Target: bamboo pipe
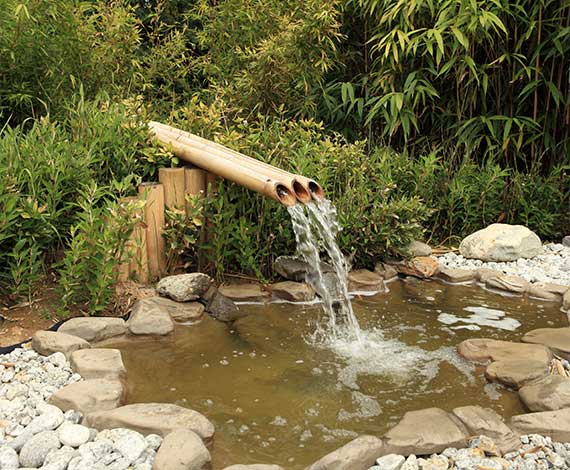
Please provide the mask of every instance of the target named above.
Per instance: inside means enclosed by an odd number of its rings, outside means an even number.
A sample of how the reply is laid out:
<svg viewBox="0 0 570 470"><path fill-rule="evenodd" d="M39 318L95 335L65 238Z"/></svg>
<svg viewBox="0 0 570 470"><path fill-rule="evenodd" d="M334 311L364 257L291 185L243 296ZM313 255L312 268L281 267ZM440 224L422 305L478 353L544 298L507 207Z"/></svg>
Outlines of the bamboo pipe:
<svg viewBox="0 0 570 470"><path fill-rule="evenodd" d="M207 149L211 152L223 156L227 156L229 152L242 164L248 166L273 178L281 180L286 178L289 184L299 201L305 203L311 200L311 196L315 199L319 200L324 198L324 193L321 186L313 180L300 175L296 175L223 146L222 145L170 126L153 121L148 124L153 129L159 129L174 136L178 139L198 149Z"/></svg>
<svg viewBox="0 0 570 470"><path fill-rule="evenodd" d="M165 225L164 202L164 189L162 184L158 183L142 183L139 187L139 195L146 199L145 211L146 235L146 241L148 257L148 268L150 277L154 278L159 277L165 272L166 264L166 252L165 241L162 236L162 232Z"/></svg>
<svg viewBox="0 0 570 470"><path fill-rule="evenodd" d="M227 156L223 157L215 153L211 153L206 149L197 149L183 142L175 137L171 133L166 133L156 128L151 128L154 135L162 142L171 145L176 155L184 160L196 165L209 172L241 185L252 190L274 199L279 202L287 206L295 205L296 198L293 192L282 181L273 179L249 167L241 165L232 158L230 151Z"/></svg>
<svg viewBox="0 0 570 470"><path fill-rule="evenodd" d="M159 182L164 186L164 204L169 209L183 209L185 205L185 173L184 168L159 168Z"/></svg>

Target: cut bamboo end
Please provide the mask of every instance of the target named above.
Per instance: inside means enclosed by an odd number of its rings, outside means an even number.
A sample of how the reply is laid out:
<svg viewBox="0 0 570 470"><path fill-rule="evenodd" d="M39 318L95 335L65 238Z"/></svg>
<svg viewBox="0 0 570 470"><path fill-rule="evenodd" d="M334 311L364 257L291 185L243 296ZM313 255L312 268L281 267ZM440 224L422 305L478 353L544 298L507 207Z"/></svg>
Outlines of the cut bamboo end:
<svg viewBox="0 0 570 470"><path fill-rule="evenodd" d="M164 186L159 183L142 183L139 187L139 193L146 201L145 209L146 239L148 262L148 273L151 279L159 277L165 272L166 266L166 251L165 242L162 236L165 223L164 204Z"/></svg>
<svg viewBox="0 0 570 470"><path fill-rule="evenodd" d="M159 168L159 182L164 186L164 202L167 209L183 209L185 204L185 172L184 168Z"/></svg>

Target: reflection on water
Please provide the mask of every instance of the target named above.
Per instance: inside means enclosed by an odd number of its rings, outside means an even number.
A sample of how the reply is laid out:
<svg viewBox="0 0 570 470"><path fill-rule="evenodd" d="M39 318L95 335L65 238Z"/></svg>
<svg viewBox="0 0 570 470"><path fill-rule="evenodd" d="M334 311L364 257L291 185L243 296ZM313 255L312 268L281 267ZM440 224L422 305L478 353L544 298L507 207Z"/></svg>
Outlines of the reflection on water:
<svg viewBox="0 0 570 470"><path fill-rule="evenodd" d="M455 407L470 404L488 405L506 417L523 411L517 395L492 384L485 385L482 367L475 367L458 357L454 348L460 341L472 337L488 337L517 341L526 331L539 327L565 325L565 317L559 312L559 305L518 298L502 297L471 287L443 285L435 282L409 283L399 281L390 284L390 293L354 299L353 306L363 331L362 341L354 343L338 340L329 348L317 348L305 342L320 306L283 304L241 306L251 314L231 326L207 319L198 325L178 328L175 336L159 340L141 339L112 345L122 349L129 376L128 402L161 401L188 406L205 414L217 426L213 454L215 469L236 463L278 463L289 469L300 469L361 433L380 435L399 420L406 411L435 406L450 410ZM474 313L473 306L501 311L500 319L509 318L522 323L515 331L499 329L496 325L478 324L480 331L453 328L438 321L442 313L463 318Z"/></svg>

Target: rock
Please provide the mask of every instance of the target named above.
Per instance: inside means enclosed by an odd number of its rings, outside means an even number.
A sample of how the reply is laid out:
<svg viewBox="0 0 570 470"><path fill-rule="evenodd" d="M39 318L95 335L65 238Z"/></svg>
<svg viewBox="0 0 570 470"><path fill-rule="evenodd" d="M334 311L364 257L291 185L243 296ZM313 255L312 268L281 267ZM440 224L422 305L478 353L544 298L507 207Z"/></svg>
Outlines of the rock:
<svg viewBox="0 0 570 470"><path fill-rule="evenodd" d="M237 465L232 465L223 469L224 470L284 470L282 466L277 465L259 464L249 464L251 465L235 464Z"/></svg>
<svg viewBox="0 0 570 470"><path fill-rule="evenodd" d="M169 334L174 331L174 324L168 311L160 307L153 301L146 298L137 301L133 307L132 311L127 324L130 333L136 335L154 335L161 336Z"/></svg>
<svg viewBox="0 0 570 470"><path fill-rule="evenodd" d="M502 273L496 270L491 269L487 268L480 268L476 270L476 280L484 284L490 279L500 276Z"/></svg>
<svg viewBox="0 0 570 470"><path fill-rule="evenodd" d="M493 224L472 234L463 239L459 247L460 254L466 258L478 259L484 261L501 262L514 261L520 258L531 258L539 255L543 253L542 243L540 239L534 232L523 226L519 225L497 224Z"/></svg>
<svg viewBox="0 0 570 470"><path fill-rule="evenodd" d="M570 236L564 236L562 240L562 244L567 247L570 247Z"/></svg>
<svg viewBox="0 0 570 470"><path fill-rule="evenodd" d="M155 296L144 299L149 303L155 304L158 308L167 312L174 321L183 323L190 322L197 322L202 318L205 310L203 305L201 303L192 301L183 303L162 297Z"/></svg>
<svg viewBox="0 0 570 470"><path fill-rule="evenodd" d="M496 412L491 409L478 406L464 406L453 409L452 413L458 418L467 429L471 435L484 435L492 439L503 454L510 452L520 447L520 441L517 437Z"/></svg>
<svg viewBox="0 0 570 470"><path fill-rule="evenodd" d="M557 375L551 375L538 382L526 385L519 390L519 395L521 399L530 411L536 412L541 411L552 411L564 408L570 408L570 379Z"/></svg>
<svg viewBox="0 0 570 470"><path fill-rule="evenodd" d="M210 277L201 273L192 273L188 274L183 274L164 277L158 283L156 288L159 294L163 296L168 297L178 302L185 302L195 300L201 297L212 285L212 281Z"/></svg>
<svg viewBox="0 0 570 470"><path fill-rule="evenodd" d="M396 269L392 266L386 263L376 263L374 271L381 276L382 276L386 283L398 277L398 273Z"/></svg>
<svg viewBox="0 0 570 470"><path fill-rule="evenodd" d="M561 297L559 294L549 291L540 286L531 284L528 288L526 292L529 297L541 300L548 301L556 301L556 302L560 301Z"/></svg>
<svg viewBox="0 0 570 470"><path fill-rule="evenodd" d="M545 346L518 343L482 338L465 340L458 345L458 351L460 355L469 360L481 362L491 361L512 360L510 359L532 360L539 361L547 365L549 364L552 357L551 353Z"/></svg>
<svg viewBox="0 0 570 470"><path fill-rule="evenodd" d="M116 349L98 349L80 350L72 353L70 359L71 367L85 379L106 379L111 380L115 379L126 380L126 370L122 360L120 351Z"/></svg>
<svg viewBox="0 0 570 470"><path fill-rule="evenodd" d="M498 382L509 387L517 389L527 384L545 377L549 372L549 365L543 361L538 361L527 359L510 359L493 362L486 368L485 373L486 378L493 382Z"/></svg>
<svg viewBox="0 0 570 470"><path fill-rule="evenodd" d="M30 423L26 426L25 431L34 434L41 432L55 429L63 423L64 419L63 412L55 406L43 404L40 414L32 419Z"/></svg>
<svg viewBox="0 0 570 470"><path fill-rule="evenodd" d="M172 404L154 403L129 404L112 410L90 413L85 417L84 424L100 430L111 428L123 427L137 431L144 435L151 434L157 434L163 437L178 429L190 429L196 433L207 443L211 442L214 432L214 425L201 414L193 410Z"/></svg>
<svg viewBox="0 0 570 470"><path fill-rule="evenodd" d="M420 241L414 240L404 250L409 253L413 257L428 257L432 255L432 250L429 245L425 243Z"/></svg>
<svg viewBox="0 0 570 470"><path fill-rule="evenodd" d="M527 291L530 286L529 282L517 276L511 276L500 274L486 280L485 284L487 288L492 289L496 289L506 291L508 292L521 294Z"/></svg>
<svg viewBox="0 0 570 470"><path fill-rule="evenodd" d="M49 452L55 449L59 449L61 444L57 436L57 432L53 431L42 431L31 438L22 448L20 452L19 460L22 467L26 467L37 468L42 466Z"/></svg>
<svg viewBox="0 0 570 470"><path fill-rule="evenodd" d="M118 428L114 429L108 429L104 430L97 435L94 442L111 442L113 446L122 456L127 466L131 464L139 459L148 446L147 442L141 434L133 430L122 428Z"/></svg>
<svg viewBox="0 0 570 470"><path fill-rule="evenodd" d="M473 270L463 269L447 268L449 267L442 266L439 271L438 278L450 283L458 283L467 282L475 280L476 276L476 271Z"/></svg>
<svg viewBox="0 0 570 470"><path fill-rule="evenodd" d="M333 300L338 300L342 298L342 288L338 276L333 272L327 272L323 274L322 279L322 283L326 292L330 295ZM317 291L317 294L321 295Z"/></svg>
<svg viewBox="0 0 570 470"><path fill-rule="evenodd" d="M63 352L68 358L72 352L82 349L86 349L92 347L89 343L83 339L78 337L62 333L49 331L37 331L32 338L32 348L40 354L48 356L56 352Z"/></svg>
<svg viewBox="0 0 570 470"><path fill-rule="evenodd" d="M57 332L67 334L79 337L89 342L100 341L116 336L122 335L126 333L126 322L120 318L98 317L85 317L81 318L73 318L64 323Z"/></svg>
<svg viewBox="0 0 570 470"><path fill-rule="evenodd" d="M556 354L567 360L570 359L570 327L565 327L563 328L545 328L533 330L524 335L521 340L525 343L529 343L543 345L551 349Z"/></svg>
<svg viewBox="0 0 570 470"><path fill-rule="evenodd" d="M289 281L283 281L271 285L271 292L273 300L283 300L291 302L304 302L313 300L315 297L315 292L308 284L299 282Z"/></svg>
<svg viewBox="0 0 570 470"><path fill-rule="evenodd" d="M273 265L273 270L286 279L293 281L301 282L305 281L305 277L310 268L307 263L297 258L289 256L280 256L275 261ZM321 272L333 272L333 268L328 264L321 262Z"/></svg>
<svg viewBox="0 0 570 470"><path fill-rule="evenodd" d="M222 286L218 289L221 294L233 301L248 302L264 302L269 299L269 292L262 289L261 285L252 283L244 283L242 284L238 284Z"/></svg>
<svg viewBox="0 0 570 470"><path fill-rule="evenodd" d="M58 437L61 443L65 446L69 446L75 448L89 441L90 437L90 432L88 428L79 424L65 424L60 426L58 430Z"/></svg>
<svg viewBox="0 0 570 470"><path fill-rule="evenodd" d="M17 470L19 467L19 460L17 452L13 449L6 445L0 446L0 469L5 470Z"/></svg>
<svg viewBox="0 0 570 470"><path fill-rule="evenodd" d="M72 458L76 455L76 451L71 447L67 446L63 446L62 448L56 449L51 450L47 455L41 468L41 470L63 470L67 469L68 465Z"/></svg>
<svg viewBox="0 0 570 470"><path fill-rule="evenodd" d="M375 461L380 470L399 470L405 461L406 460L404 456L396 454L390 454L379 458Z"/></svg>
<svg viewBox="0 0 570 470"><path fill-rule="evenodd" d="M566 408L561 410L532 413L513 416L511 420L511 427L522 435L534 434L538 434L549 437L558 442L570 442L570 408Z"/></svg>
<svg viewBox="0 0 570 470"><path fill-rule="evenodd" d="M413 454L409 456L408 457L404 463L401 468L401 470L419 470L419 466L418 464L417 457Z"/></svg>
<svg viewBox="0 0 570 470"><path fill-rule="evenodd" d="M439 266L438 261L430 257L416 257L409 261L400 261L393 265L399 273L416 277L423 279L429 278L435 276L439 271Z"/></svg>
<svg viewBox="0 0 570 470"><path fill-rule="evenodd" d="M187 429L180 429L168 434L164 439L157 453L153 463L153 470L207 470L211 468L211 458L209 452L198 435L192 431Z"/></svg>
<svg viewBox="0 0 570 470"><path fill-rule="evenodd" d="M88 379L64 387L56 392L49 398L49 402L64 411L73 410L79 411L84 415L91 412L96 411L110 410L122 405L124 401L124 388L120 380L112 379Z"/></svg>
<svg viewBox="0 0 570 470"><path fill-rule="evenodd" d="M568 289L564 294L562 300L562 309L566 312L570 313L570 289Z"/></svg>
<svg viewBox="0 0 570 470"><path fill-rule="evenodd" d="M207 301L205 309L209 315L217 320L225 322L231 322L248 315L244 312L240 311L239 307L230 299L221 294L214 286L206 294L205 300Z"/></svg>
<svg viewBox="0 0 570 470"><path fill-rule="evenodd" d="M348 273L348 287L349 291L385 291L384 278L377 273L364 269L355 270Z"/></svg>
<svg viewBox="0 0 570 470"><path fill-rule="evenodd" d="M551 293L556 294L561 298L568 289L568 287L569 286L560 284L554 283L535 283L534 285L543 289Z"/></svg>
<svg viewBox="0 0 570 470"><path fill-rule="evenodd" d="M384 448L382 440L372 436L360 436L347 444L321 458L321 459L309 466L306 470L368 470L374 463L384 452Z"/></svg>
<svg viewBox="0 0 570 470"><path fill-rule="evenodd" d="M407 456L411 454L424 455L440 452L449 447L464 447L468 437L465 429L452 419L448 413L438 408L430 408L417 411L407 412L399 423L384 435L386 451Z"/></svg>

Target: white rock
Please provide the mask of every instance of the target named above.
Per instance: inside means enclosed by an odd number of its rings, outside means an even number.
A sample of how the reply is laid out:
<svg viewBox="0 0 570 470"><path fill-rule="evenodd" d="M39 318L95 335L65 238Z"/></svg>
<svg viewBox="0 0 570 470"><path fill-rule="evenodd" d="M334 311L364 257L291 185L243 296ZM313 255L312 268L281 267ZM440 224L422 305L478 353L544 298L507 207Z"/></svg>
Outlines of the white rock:
<svg viewBox="0 0 570 470"><path fill-rule="evenodd" d="M33 419L26 428L26 431L32 432L34 434L44 431L56 429L64 420L63 412L57 407L50 405L42 405L39 410L41 414Z"/></svg>
<svg viewBox="0 0 570 470"><path fill-rule="evenodd" d="M68 464L72 458L76 455L76 451L72 447L64 446L59 449L55 449L49 452L46 457L43 465L40 470L64 470L67 468Z"/></svg>
<svg viewBox="0 0 570 470"><path fill-rule="evenodd" d="M376 460L376 464L378 465L381 470L399 470L405 461L406 460L404 456L396 454L390 454L385 456L381 457Z"/></svg>
<svg viewBox="0 0 570 470"><path fill-rule="evenodd" d="M75 448L79 446L88 442L90 437L90 432L88 428L84 426L77 424L63 424L58 430L58 435L59 439L64 446L69 446Z"/></svg>
<svg viewBox="0 0 570 470"><path fill-rule="evenodd" d="M25 443L20 452L20 464L25 467L31 467L35 468L39 467L43 464L46 457L50 451L57 449L61 446L60 442L55 431L42 431L32 437L29 441Z"/></svg>
<svg viewBox="0 0 570 470"><path fill-rule="evenodd" d="M17 470L19 467L19 460L17 452L9 446L3 445L5 446L0 447L0 470Z"/></svg>
<svg viewBox="0 0 570 470"><path fill-rule="evenodd" d="M113 445L130 464L139 458L143 452L147 449L148 445L144 437L140 433L124 428L115 428L117 429L105 430L99 433L94 441L99 441L106 440L110 441Z"/></svg>

